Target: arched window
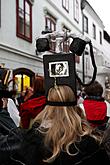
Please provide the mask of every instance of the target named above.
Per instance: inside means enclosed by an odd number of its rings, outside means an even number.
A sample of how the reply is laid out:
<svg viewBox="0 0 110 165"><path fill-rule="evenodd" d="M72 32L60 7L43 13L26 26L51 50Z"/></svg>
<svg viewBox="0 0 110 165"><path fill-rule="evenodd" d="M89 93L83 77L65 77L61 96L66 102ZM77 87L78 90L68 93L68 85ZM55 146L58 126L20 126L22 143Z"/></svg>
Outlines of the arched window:
<svg viewBox="0 0 110 165"><path fill-rule="evenodd" d="M20 68L13 70L13 76L14 82L13 86L14 90L17 90L18 92L18 93L25 90L26 88L32 86L33 81L35 77L35 73L32 71L28 69L24 68Z"/></svg>

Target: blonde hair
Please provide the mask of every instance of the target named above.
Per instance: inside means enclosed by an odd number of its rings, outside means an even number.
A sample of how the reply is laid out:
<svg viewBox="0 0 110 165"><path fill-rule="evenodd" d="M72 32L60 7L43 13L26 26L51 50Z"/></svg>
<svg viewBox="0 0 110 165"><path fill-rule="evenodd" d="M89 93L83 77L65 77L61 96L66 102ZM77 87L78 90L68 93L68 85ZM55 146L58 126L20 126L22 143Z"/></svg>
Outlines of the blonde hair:
<svg viewBox="0 0 110 165"><path fill-rule="evenodd" d="M73 155L75 154L71 154L69 150L69 146L73 143L75 144L76 141L80 141L82 136L86 135L87 134L91 135L92 130L86 121L82 110L77 106L54 106L46 105L44 110L36 117L35 121L40 123L41 125L38 129L41 133L44 133L44 144L50 146L51 146L52 154L53 155L46 160L43 161L48 162L54 161L56 157L60 154L61 150L62 150L66 151L69 155ZM63 86L54 87L49 90L48 95L48 101L57 102L72 102L76 100L74 93L70 87L69 86L61 85ZM47 121L46 126L46 128L42 126L42 123L46 122L44 121ZM78 148L77 151L78 153Z"/></svg>

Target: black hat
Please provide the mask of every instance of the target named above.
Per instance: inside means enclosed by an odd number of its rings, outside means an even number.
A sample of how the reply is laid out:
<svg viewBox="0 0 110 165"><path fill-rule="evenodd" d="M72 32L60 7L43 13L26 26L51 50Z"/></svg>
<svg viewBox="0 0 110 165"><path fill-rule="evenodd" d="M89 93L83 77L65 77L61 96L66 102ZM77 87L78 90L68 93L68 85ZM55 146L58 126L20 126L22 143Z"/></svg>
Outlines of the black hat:
<svg viewBox="0 0 110 165"><path fill-rule="evenodd" d="M48 90L52 87L56 85L66 85L70 87L71 87L71 88L76 95L76 79L75 74L76 76L75 67L75 54L67 53L69 54L59 54L49 55L45 55L43 56L44 72L45 89L46 95L48 94Z"/></svg>

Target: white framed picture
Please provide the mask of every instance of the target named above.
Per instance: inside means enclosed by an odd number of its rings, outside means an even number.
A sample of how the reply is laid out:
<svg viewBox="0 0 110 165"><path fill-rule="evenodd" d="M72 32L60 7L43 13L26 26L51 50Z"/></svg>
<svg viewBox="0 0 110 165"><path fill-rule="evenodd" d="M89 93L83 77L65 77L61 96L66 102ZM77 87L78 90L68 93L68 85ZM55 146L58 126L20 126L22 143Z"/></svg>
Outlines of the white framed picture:
<svg viewBox="0 0 110 165"><path fill-rule="evenodd" d="M49 76L52 77L68 77L69 75L69 70L68 61L59 61L55 62L49 62Z"/></svg>

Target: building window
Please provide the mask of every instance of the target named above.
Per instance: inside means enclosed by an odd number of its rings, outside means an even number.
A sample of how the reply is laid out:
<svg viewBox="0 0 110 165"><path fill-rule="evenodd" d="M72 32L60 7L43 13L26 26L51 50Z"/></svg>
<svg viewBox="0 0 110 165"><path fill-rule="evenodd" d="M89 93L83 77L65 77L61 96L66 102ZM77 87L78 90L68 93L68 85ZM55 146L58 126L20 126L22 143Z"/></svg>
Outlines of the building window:
<svg viewBox="0 0 110 165"><path fill-rule="evenodd" d="M83 28L84 32L88 33L88 19L84 14L83 20L84 18L83 23Z"/></svg>
<svg viewBox="0 0 110 165"><path fill-rule="evenodd" d="M32 4L27 0L16 0L17 17L17 36L26 40L32 42Z"/></svg>
<svg viewBox="0 0 110 165"><path fill-rule="evenodd" d="M45 26L48 27L49 30L54 31L56 30L56 20L52 15L48 13L45 18L46 18L46 22Z"/></svg>
<svg viewBox="0 0 110 165"><path fill-rule="evenodd" d="M75 0L74 7L74 18L77 23L79 23L79 5L78 0Z"/></svg>
<svg viewBox="0 0 110 165"><path fill-rule="evenodd" d="M96 39L96 27L93 23L93 38Z"/></svg>
<svg viewBox="0 0 110 165"><path fill-rule="evenodd" d="M69 12L69 0L62 0L62 5L64 9L68 12Z"/></svg>
<svg viewBox="0 0 110 165"><path fill-rule="evenodd" d="M99 34L100 40L100 44L102 44L102 32L100 30Z"/></svg>
<svg viewBox="0 0 110 165"><path fill-rule="evenodd" d="M70 39L69 39L65 41L64 40L62 47L63 52L67 52L65 53L69 52ZM70 32L70 28L69 30L65 25L62 27L62 31L65 33Z"/></svg>
<svg viewBox="0 0 110 165"><path fill-rule="evenodd" d="M14 87L17 91L19 93L22 91L26 91L26 88L30 87L30 77L24 74L17 74L19 75L15 75L15 78L16 84L14 84Z"/></svg>
<svg viewBox="0 0 110 165"><path fill-rule="evenodd" d="M45 18L45 27L49 27L47 28L53 32L54 31L56 31L56 19L50 14L48 12ZM51 51L55 51L55 47L56 45L54 41L56 39L54 37L52 38L53 42L52 40L51 44L50 48L51 46Z"/></svg>
<svg viewBox="0 0 110 165"><path fill-rule="evenodd" d="M14 70L13 71L13 81L14 79L13 85L13 89L16 90L17 90L18 94L22 91L25 91L27 87L33 86L32 85L35 77L35 73L32 71L28 69L24 68L19 68Z"/></svg>

